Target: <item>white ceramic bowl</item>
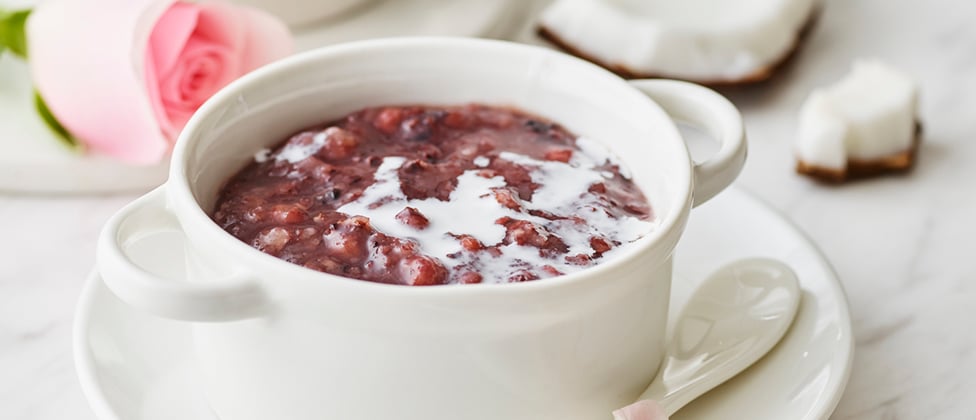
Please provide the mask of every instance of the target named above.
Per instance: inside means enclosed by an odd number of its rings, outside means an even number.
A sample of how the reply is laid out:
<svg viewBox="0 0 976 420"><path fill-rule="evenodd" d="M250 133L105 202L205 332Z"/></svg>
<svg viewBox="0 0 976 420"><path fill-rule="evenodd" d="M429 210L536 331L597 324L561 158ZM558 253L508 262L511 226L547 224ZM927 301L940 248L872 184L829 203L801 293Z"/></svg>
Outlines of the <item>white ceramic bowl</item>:
<svg viewBox="0 0 976 420"><path fill-rule="evenodd" d="M690 209L727 186L737 176L746 155L741 117L728 101L708 89L675 81L626 81L590 63L547 49L496 41L464 39L407 38L350 43L302 54L265 67L228 86L205 104L186 126L174 151L169 182L123 209L107 223L98 247L98 267L109 288L126 302L158 315L195 322L195 346L212 406L222 420L313 419L374 420L589 420L608 417L611 410L632 401L652 379L661 359L671 280L671 253L682 232ZM312 271L259 252L223 231L209 217L221 185L261 148L275 144L295 132L368 106L396 104L459 104L472 102L514 106L559 122L577 134L606 143L630 167L634 180L648 196L659 224L652 233L627 247L616 259L570 275L526 283L416 287L389 285L348 279ZM189 271L186 281L160 279L129 262L124 248L153 230L176 229L185 233ZM722 142L721 150L707 162L694 165L676 128L663 107L674 117L701 125Z"/></svg>

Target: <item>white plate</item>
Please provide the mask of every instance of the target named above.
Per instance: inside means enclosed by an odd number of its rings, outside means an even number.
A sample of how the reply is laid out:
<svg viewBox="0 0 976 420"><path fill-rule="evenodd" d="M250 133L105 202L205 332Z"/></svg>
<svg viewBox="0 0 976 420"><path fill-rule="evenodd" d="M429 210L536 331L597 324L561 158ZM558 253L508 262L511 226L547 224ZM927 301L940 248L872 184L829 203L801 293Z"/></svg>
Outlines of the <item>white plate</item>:
<svg viewBox="0 0 976 420"><path fill-rule="evenodd" d="M784 218L748 194L734 188L694 211L688 230L677 252L672 311L678 311L696 285L711 271L737 258L760 256L778 258L792 267L798 274L804 294L798 315L788 335L768 356L736 378L682 409L673 419L720 420L743 417L752 420L826 420L833 411L848 380L853 353L850 319L844 292L828 262L810 241ZM103 420L216 420L204 398L191 353L192 341L188 324L160 319L141 313L121 302L105 288L99 276L91 275L78 307L75 328L75 356L82 387L98 417ZM152 271L179 277L183 268L170 263L181 260L179 234L169 233L133 247L135 259Z"/></svg>
<svg viewBox="0 0 976 420"><path fill-rule="evenodd" d="M295 31L298 50L306 50L337 43L371 38L405 36L434 36L438 35L501 38L521 28L525 3L521 0L375 0L376 4L358 13L308 29Z"/></svg>
<svg viewBox="0 0 976 420"><path fill-rule="evenodd" d="M64 148L41 121L33 108L31 83L26 65L20 60L6 54L0 57L0 151L0 191L44 193L88 193L146 191L166 180L168 163L151 166L130 166L102 157L76 154ZM500 37L521 25L522 0L381 0L340 20L330 21L316 27L296 31L296 42L301 51L341 42L378 37L414 35L475 36Z"/></svg>

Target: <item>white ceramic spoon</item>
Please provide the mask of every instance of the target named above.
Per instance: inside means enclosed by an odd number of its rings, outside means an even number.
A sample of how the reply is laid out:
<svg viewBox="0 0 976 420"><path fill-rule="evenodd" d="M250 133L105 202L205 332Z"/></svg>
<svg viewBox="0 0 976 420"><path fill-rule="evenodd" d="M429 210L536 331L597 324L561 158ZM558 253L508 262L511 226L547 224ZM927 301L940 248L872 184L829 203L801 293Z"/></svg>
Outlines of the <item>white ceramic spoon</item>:
<svg viewBox="0 0 976 420"><path fill-rule="evenodd" d="M738 261L717 270L695 291L678 318L658 375L638 400L654 400L668 417L693 400L740 373L767 354L782 338L794 319L800 302L801 292L796 276L791 269L778 261L767 259L748 259Z"/></svg>

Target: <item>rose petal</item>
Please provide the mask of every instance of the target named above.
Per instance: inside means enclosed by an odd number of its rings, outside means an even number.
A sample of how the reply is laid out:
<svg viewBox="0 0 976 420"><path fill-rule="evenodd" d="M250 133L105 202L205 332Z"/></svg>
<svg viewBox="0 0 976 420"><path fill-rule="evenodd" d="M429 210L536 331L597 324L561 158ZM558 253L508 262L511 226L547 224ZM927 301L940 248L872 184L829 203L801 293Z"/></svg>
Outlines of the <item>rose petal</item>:
<svg viewBox="0 0 976 420"><path fill-rule="evenodd" d="M196 108L221 88L238 76L237 67L234 57L231 52L218 46L191 40L187 45L181 60L181 70L183 74L178 78L179 84L176 88L178 95L179 104L173 102L172 106L192 106Z"/></svg>
<svg viewBox="0 0 976 420"><path fill-rule="evenodd" d="M229 50L218 45L204 42L198 39L191 39L187 44L179 61L167 79L160 80L160 90L167 117L175 127L183 127L195 110L221 88L237 77L238 59Z"/></svg>
<svg viewBox="0 0 976 420"><path fill-rule="evenodd" d="M177 2L170 7L159 19L152 30L146 56L146 71L145 78L148 95L158 123L166 138L172 142L176 137L183 125L176 125L164 106L159 88L160 80L167 76L175 65L187 41L193 33L197 25L199 14L198 8L192 4Z"/></svg>
<svg viewBox="0 0 976 420"><path fill-rule="evenodd" d="M155 61L157 73L163 78L175 64L188 40L190 39L197 27L200 19L200 11L196 5L182 2L176 2L158 20L152 31L150 42L149 54Z"/></svg>
<svg viewBox="0 0 976 420"><path fill-rule="evenodd" d="M154 24L174 0L102 0L97 7L88 2L77 0L50 0L38 4L28 21L27 28L31 73L36 87L59 122L92 151L109 155L129 163L146 164L159 162L169 150L169 144L160 129L146 88L145 69L146 48Z"/></svg>
<svg viewBox="0 0 976 420"><path fill-rule="evenodd" d="M642 400L635 403L614 411L613 414L615 420L668 420L668 416L659 405L653 400Z"/></svg>
<svg viewBox="0 0 976 420"><path fill-rule="evenodd" d="M247 26L244 52L242 56L242 72L249 72L259 67L289 55L294 49L293 40L287 27L283 22L264 12L251 7L241 6L244 20Z"/></svg>
<svg viewBox="0 0 976 420"><path fill-rule="evenodd" d="M249 28L241 7L221 0L214 0L197 4L200 12L200 23L195 34L201 41L221 45L231 50L234 55L239 55L245 47L246 33Z"/></svg>

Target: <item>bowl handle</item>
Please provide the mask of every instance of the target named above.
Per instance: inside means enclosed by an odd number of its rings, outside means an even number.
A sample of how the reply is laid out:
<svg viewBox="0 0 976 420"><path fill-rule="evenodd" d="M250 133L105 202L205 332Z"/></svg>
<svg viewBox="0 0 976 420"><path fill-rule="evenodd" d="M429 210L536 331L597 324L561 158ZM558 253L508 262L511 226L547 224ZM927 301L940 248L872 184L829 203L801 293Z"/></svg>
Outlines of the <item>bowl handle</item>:
<svg viewBox="0 0 976 420"><path fill-rule="evenodd" d="M126 252L126 248L135 241L152 240L146 236L155 232L183 231L176 217L167 209L165 187L159 187L128 205L112 216L103 228L97 244L97 268L107 286L122 300L129 304L165 318L199 322L214 322L246 319L265 315L269 300L259 283L249 278L233 275L207 282L191 282L165 279L147 271L132 261Z"/></svg>
<svg viewBox="0 0 976 420"><path fill-rule="evenodd" d="M687 82L659 79L631 80L631 85L646 94L663 108L675 121L689 124L700 128L720 142L720 150L709 159L694 166L694 207L702 204L729 186L739 174L744 164L747 152L747 144L742 117L734 105L721 95L710 89Z"/></svg>

